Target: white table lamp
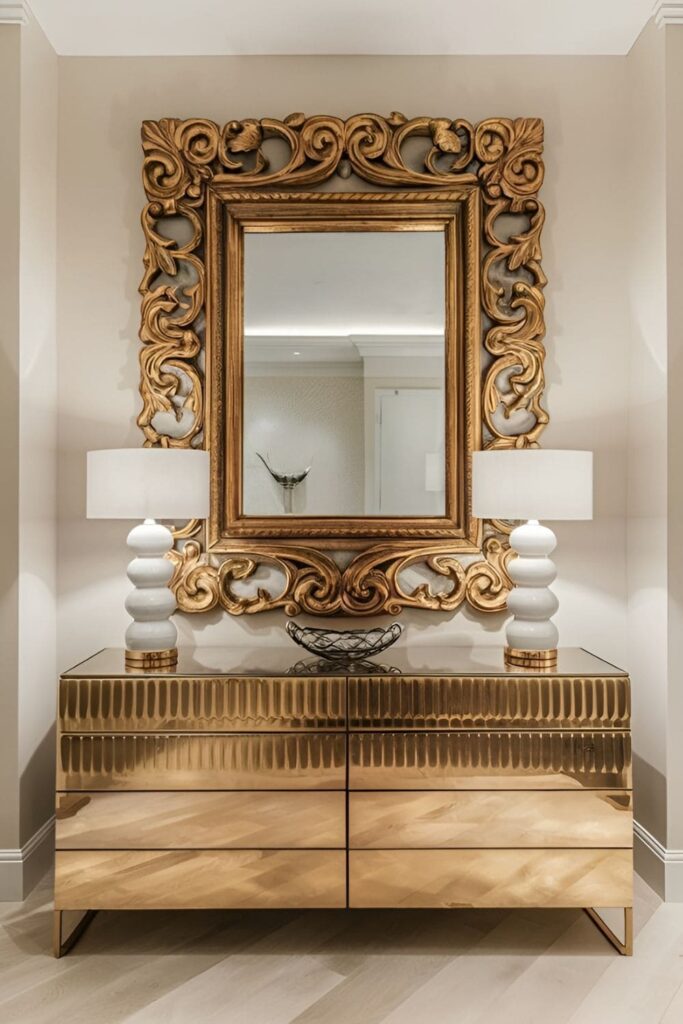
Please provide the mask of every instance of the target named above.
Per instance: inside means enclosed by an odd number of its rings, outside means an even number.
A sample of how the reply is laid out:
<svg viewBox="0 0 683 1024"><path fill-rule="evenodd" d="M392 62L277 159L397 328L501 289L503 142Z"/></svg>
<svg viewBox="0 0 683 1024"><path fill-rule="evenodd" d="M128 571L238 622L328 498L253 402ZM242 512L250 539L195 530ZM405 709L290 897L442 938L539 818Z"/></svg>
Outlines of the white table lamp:
<svg viewBox="0 0 683 1024"><path fill-rule="evenodd" d="M529 667L553 667L557 661L558 629L550 619L560 604L549 586L556 577L555 565L549 556L556 547L556 537L550 528L539 524L539 520L587 520L592 518L593 483L592 452L584 451L528 449L480 451L473 455L473 514L479 518L527 521L511 532L510 543L517 556L508 563L508 574L515 585L508 598L508 607L514 618L507 624L505 657L508 664Z"/></svg>
<svg viewBox="0 0 683 1024"><path fill-rule="evenodd" d="M134 527L126 540L136 557L128 564L127 574L134 587L124 603L133 620L126 632L126 663L128 667L151 668L171 667L177 663L177 630L170 618L176 607L175 598L168 585L173 573L172 563L162 556L174 546L172 532L156 519L183 520L208 517L209 511L209 455L204 450L141 448L92 451L87 453L87 518L144 519L143 523Z"/></svg>

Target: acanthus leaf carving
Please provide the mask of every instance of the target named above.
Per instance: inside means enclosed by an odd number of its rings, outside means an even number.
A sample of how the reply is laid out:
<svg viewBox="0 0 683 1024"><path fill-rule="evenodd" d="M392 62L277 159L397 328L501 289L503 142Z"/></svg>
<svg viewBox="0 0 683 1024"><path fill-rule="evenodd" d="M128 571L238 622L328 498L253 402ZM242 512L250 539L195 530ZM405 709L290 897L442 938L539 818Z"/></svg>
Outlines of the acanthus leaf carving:
<svg viewBox="0 0 683 1024"><path fill-rule="evenodd" d="M210 119L166 119L142 123L143 182L148 201L141 218L145 240L145 271L142 283L141 372L142 409L138 421L148 445L187 447L200 444L204 430L203 320L206 301L205 233L207 189L214 183L230 183L231 188L306 187L351 174L385 189L377 197L396 195L402 187L434 191L455 186L478 186L484 208L480 303L489 323L482 343L491 358L481 380L481 411L485 445L497 447L535 446L548 418L542 403L544 384L544 305L540 237L545 214L537 195L543 180L543 124L537 118L491 118L474 125L464 119L416 117L393 111L388 117L366 113L347 118L296 113L282 119L228 121L222 128ZM220 556L207 553L198 523L177 532L178 546L171 554L175 569L173 585L181 609L195 613L219 606L238 616L278 608L289 614L397 614L405 607L452 611L464 603L481 613L503 610L510 582L505 569L510 552L503 523L489 523L480 556L467 564L443 543L423 538L408 547L377 540L342 568L308 539L299 546L273 540ZM262 587L246 597L234 587L251 582L264 562L276 567L284 580L279 594ZM406 590L405 571L422 562L446 584L435 591L425 582ZM180 243L164 235L159 226L168 215L183 218L190 238ZM269 138L284 142L289 152L283 164L271 166L263 146ZM415 168L406 146L412 139L425 139L422 166ZM510 216L520 219L519 231L498 238L497 223ZM500 425L520 412L533 422L517 431ZM176 425L172 431L166 425L170 414Z"/></svg>

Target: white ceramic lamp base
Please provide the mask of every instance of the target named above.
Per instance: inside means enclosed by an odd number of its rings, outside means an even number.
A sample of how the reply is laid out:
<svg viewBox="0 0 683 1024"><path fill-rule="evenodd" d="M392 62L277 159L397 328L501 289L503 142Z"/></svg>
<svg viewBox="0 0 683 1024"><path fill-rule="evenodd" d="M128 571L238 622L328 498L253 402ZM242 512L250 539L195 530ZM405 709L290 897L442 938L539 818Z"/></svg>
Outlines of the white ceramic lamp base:
<svg viewBox="0 0 683 1024"><path fill-rule="evenodd" d="M508 565L508 573L515 586L508 598L508 607L514 616L506 630L507 643L505 656L507 664L533 668L550 668L557 664L558 629L551 620L559 606L558 599L549 587L556 576L556 568L550 556L557 544L553 531L533 519L511 532L510 545L517 555Z"/></svg>
<svg viewBox="0 0 683 1024"><path fill-rule="evenodd" d="M169 529L153 519L148 519L130 531L126 542L136 555L127 567L127 574L134 587L126 599L125 606L133 621L126 630L126 666L149 669L175 666L177 662L177 630L170 618L176 608L176 599L168 585L173 573L173 565L163 555L173 547L173 536Z"/></svg>

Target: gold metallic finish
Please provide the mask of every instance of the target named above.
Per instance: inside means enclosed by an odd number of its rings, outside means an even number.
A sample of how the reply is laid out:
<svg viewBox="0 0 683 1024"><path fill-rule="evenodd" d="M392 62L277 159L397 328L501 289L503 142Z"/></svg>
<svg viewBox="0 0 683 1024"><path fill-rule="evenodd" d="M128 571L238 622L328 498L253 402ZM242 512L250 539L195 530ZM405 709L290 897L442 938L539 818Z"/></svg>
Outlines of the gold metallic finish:
<svg viewBox="0 0 683 1024"><path fill-rule="evenodd" d="M589 907L584 908L586 913L610 943L621 955L628 956L633 956L633 911L632 907L623 907L624 921L624 937L623 941L620 939L604 920L596 909Z"/></svg>
<svg viewBox="0 0 683 1024"><path fill-rule="evenodd" d="M339 734L185 735L70 735L60 736L57 788L61 790L104 790L345 789L345 737Z"/></svg>
<svg viewBox="0 0 683 1024"><path fill-rule="evenodd" d="M474 125L464 119L362 114L344 120L330 115L298 115L227 122L223 127L207 119L145 121L142 127L143 183L148 201L141 216L146 243L142 284L141 412L138 420L147 445L191 447L202 434L212 454L212 510L207 529L198 520L187 524L177 535L185 544L170 554L176 568L172 583L181 610L199 612L219 606L236 615L282 608L287 614L398 614L404 607L450 611L465 603L480 613L503 610L510 584L505 567L510 554L504 523L465 523L471 507L470 454L481 442L497 447L533 447L549 419L542 403L544 384L544 306L540 238L545 213L537 195L543 182L543 124L538 118L491 118ZM239 231L223 215L227 206L251 203L258 229L282 230L285 207L304 203L298 223L290 217L290 228L297 231L315 204L322 230L347 230L353 206L366 206L366 223L392 230L413 230L445 205L449 189L459 207L448 222L446 332L450 359L446 392L456 398L447 410L446 444L456 457L447 459L452 514L449 521L335 523L324 518L296 525L276 519L267 536L251 537L244 521L225 531L220 505L227 490L230 501L239 499L239 478L226 488L226 479L239 451L239 414L220 394L226 380L238 384L243 287L239 259ZM296 191L318 185L347 169L381 191L359 193ZM279 593L261 586L249 597L236 584L252 579L263 564L277 568L285 580ZM401 574L413 564L426 564L451 587L405 586ZM290 157L271 169L263 142L275 138L286 146ZM188 228L186 240L177 243L163 227L166 217L182 218ZM184 432L164 432L159 415L183 411ZM339 550L342 537L346 549L363 548L343 569L325 549ZM521 431L499 423L502 415L526 413ZM415 138L428 140L419 167L409 151ZM226 426L232 448L226 460L217 456ZM510 234L509 215L523 215L525 224ZM222 273L227 253L229 269L226 286Z"/></svg>
<svg viewBox="0 0 683 1024"><path fill-rule="evenodd" d="M354 557L343 569L330 554L303 546L292 546L291 542L260 541L227 557L213 556L210 564L199 539L185 541L182 551L172 550L168 556L176 567L171 584L181 610L189 612L206 611L218 606L235 615L282 609L290 616L302 611L317 615L350 614L356 616L386 614L397 615L407 607L451 612L466 602L481 612L496 612L504 609L510 585L506 565L513 553L507 542L496 536L486 536L481 547L482 558L463 567L453 552L454 542L400 542L378 545ZM273 595L261 585L254 597L233 591L233 584L246 582L264 565L276 568L285 578L280 594ZM414 590L406 590L401 581L402 573L418 563L423 563L451 587L434 594L425 583Z"/></svg>
<svg viewBox="0 0 683 1024"><path fill-rule="evenodd" d="M125 666L130 669L149 671L173 668L177 665L178 657L178 649L176 647L168 649L155 651L139 651L126 649L125 654Z"/></svg>
<svg viewBox="0 0 683 1024"><path fill-rule="evenodd" d="M56 852L55 909L135 909L274 908L322 908L344 907L346 902L346 864L344 851L278 850L184 850L162 851L60 851Z"/></svg>
<svg viewBox="0 0 683 1024"><path fill-rule="evenodd" d="M628 677L529 677L499 676L413 677L362 677L349 679L349 728L354 729L572 729L626 729L630 721L630 693Z"/></svg>
<svg viewBox="0 0 683 1024"><path fill-rule="evenodd" d="M458 848L631 848L633 841L632 795L628 792L575 790L560 792L536 791L421 792L351 792L349 799L349 845L351 849Z"/></svg>
<svg viewBox="0 0 683 1024"><path fill-rule="evenodd" d="M629 735L624 732L454 732L423 733L356 733L349 736L349 785L352 790L436 789L499 790L529 789L631 789L631 756Z"/></svg>
<svg viewBox="0 0 683 1024"><path fill-rule="evenodd" d="M56 849L80 849L315 848L345 849L346 843L346 823L345 794L340 792L136 792L62 793L57 795L56 826Z"/></svg>
<svg viewBox="0 0 683 1024"><path fill-rule="evenodd" d="M349 856L349 905L353 908L411 907L415 908L498 907L588 907L596 905L623 907L632 905L632 851L617 849L572 849L480 850L394 850L350 851Z"/></svg>
<svg viewBox="0 0 683 1024"><path fill-rule="evenodd" d="M556 667L558 654L557 649L534 650L518 649L506 646L504 651L505 663L512 666L535 669L551 669Z"/></svg>
<svg viewBox="0 0 683 1024"><path fill-rule="evenodd" d="M62 732L144 732L163 731L208 732L231 731L343 730L345 726L345 680L341 678L268 678L248 677L152 678L61 679L59 693L59 712Z"/></svg>
<svg viewBox="0 0 683 1024"><path fill-rule="evenodd" d="M230 550L235 542L290 540L296 545L307 539L326 548L340 541L362 548L382 539L447 539L463 551L478 552L480 544L480 525L462 499L472 466L468 457L477 440L472 425L456 430L457 419L466 403L465 382L475 389L481 386L476 357L480 341L479 331L463 346L458 327L463 321L458 314L458 307L472 305L478 309L476 268L456 255L465 224L474 224L478 214L477 195L472 187L453 192L384 194L370 193L273 193L225 191L217 186L209 201L217 205L214 219L218 233L225 218L226 267L214 267L216 308L221 304L223 281L227 278L226 322L228 341L227 362L222 347L209 348L211 355L211 403L215 413L209 446L216 485L214 509L211 516L208 538L211 553ZM444 512L442 516L412 517L275 516L243 515L242 507L244 353L243 337L244 239L252 230L286 232L311 231L409 231L418 229L438 231L444 236L446 268L445 353L445 415L445 452ZM218 324L213 333L220 336Z"/></svg>
<svg viewBox="0 0 683 1024"><path fill-rule="evenodd" d="M573 662L561 652L562 675L516 669L499 675L472 656L463 675L297 677L232 675L202 674L206 659L198 653L184 664L189 674L123 676L121 658L99 658L97 674L89 677L85 662L61 681L58 731L54 945L58 956L74 943L97 909L233 907L583 907L615 949L632 952L632 816L629 678L588 656ZM623 909L626 927L622 941L595 908ZM65 915L85 911L70 932Z"/></svg>
<svg viewBox="0 0 683 1024"><path fill-rule="evenodd" d="M64 926L64 916L71 916L68 911L57 910L53 912L53 956L59 959L70 950L83 934L98 912L94 910L87 910L76 915L76 921L69 932L65 933Z"/></svg>
<svg viewBox="0 0 683 1024"><path fill-rule="evenodd" d="M505 668L500 647L492 644L471 646L406 644L395 646L380 656L379 661L387 666L385 675L381 676L381 665L370 676L394 680L400 676L406 679L429 680L455 678L470 679L474 678L515 680L541 677L543 687L555 679L616 678L627 679L627 672L581 648L560 648L557 669L550 672ZM342 669L329 665L318 673L303 667L300 663L310 664L300 649L290 643L274 647L254 643L250 647L220 646L205 648L180 647L178 665L174 671L163 673L163 679L219 679L248 678L256 680L263 678L355 678L369 676L358 664ZM75 665L61 675L64 679L155 678L155 673L124 671L124 648L105 648Z"/></svg>

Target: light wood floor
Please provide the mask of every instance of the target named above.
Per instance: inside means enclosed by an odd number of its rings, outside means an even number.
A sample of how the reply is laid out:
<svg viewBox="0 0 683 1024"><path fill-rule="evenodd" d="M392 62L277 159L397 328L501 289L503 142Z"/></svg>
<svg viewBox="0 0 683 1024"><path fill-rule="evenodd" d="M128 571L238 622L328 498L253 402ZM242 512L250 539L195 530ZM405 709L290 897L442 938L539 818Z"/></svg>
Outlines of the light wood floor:
<svg viewBox="0 0 683 1024"><path fill-rule="evenodd" d="M619 958L582 912L565 911L201 912L100 913L74 951L59 962L51 958L51 889L47 878L24 904L0 904L0 1022L28 1024L213 1024L475 1024L683 1024L683 905L664 904L637 878L635 957Z"/></svg>

